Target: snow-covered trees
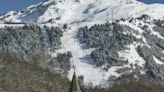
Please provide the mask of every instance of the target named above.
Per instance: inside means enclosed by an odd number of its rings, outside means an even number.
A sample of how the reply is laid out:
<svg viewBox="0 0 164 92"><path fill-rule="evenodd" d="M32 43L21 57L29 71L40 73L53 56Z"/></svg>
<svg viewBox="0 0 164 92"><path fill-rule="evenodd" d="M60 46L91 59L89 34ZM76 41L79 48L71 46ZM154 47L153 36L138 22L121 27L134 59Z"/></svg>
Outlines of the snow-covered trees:
<svg viewBox="0 0 164 92"><path fill-rule="evenodd" d="M126 33L127 31L130 32L134 29L132 29L126 26L121 25L117 23L107 23L105 24L99 25L95 25L88 29L87 27L80 28L77 36L78 36L79 39L81 43L85 43L88 48L94 47L97 48L95 51L93 51L91 55L95 62L96 62L97 66L101 66L105 64L109 67L114 65L115 66L119 66L125 64L123 63L127 63L127 61L123 61L118 59L119 55L118 56L118 51L120 51L127 48L125 46L130 44L138 40L131 34Z"/></svg>
<svg viewBox="0 0 164 92"><path fill-rule="evenodd" d="M62 32L59 28L55 27L50 27L52 28L46 27L44 27L42 28L36 25L26 25L22 27L9 27L1 28L0 31L0 51L1 53L6 52L8 52L16 54L20 57L28 60L30 56L31 57L33 55L43 53L41 54L45 54L47 53L49 49L54 50L59 49L61 44L60 37L62 36Z"/></svg>

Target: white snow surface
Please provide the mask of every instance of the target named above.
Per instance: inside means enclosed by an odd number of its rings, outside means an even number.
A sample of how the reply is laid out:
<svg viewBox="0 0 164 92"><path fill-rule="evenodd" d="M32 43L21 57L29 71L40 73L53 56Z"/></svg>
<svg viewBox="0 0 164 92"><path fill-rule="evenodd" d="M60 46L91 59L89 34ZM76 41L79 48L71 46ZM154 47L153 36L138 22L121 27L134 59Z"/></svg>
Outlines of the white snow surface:
<svg viewBox="0 0 164 92"><path fill-rule="evenodd" d="M160 61L159 59L154 56L153 57L153 58L157 64L162 65L164 65L164 62Z"/></svg>
<svg viewBox="0 0 164 92"><path fill-rule="evenodd" d="M163 18L164 14L164 5L162 4L145 4L140 2L136 0L80 0L80 2L75 2L75 0L48 0L47 2L36 4L38 5L33 5L21 11L16 12L14 11L9 12L2 16L0 16L0 23L7 22L5 21L20 22L36 23L42 24L47 23L47 25L54 26L61 26L66 23L71 29L65 31L63 37L61 38L62 44L62 48L57 52L62 53L69 51L71 51L73 55L73 57L71 60L71 64L75 66L76 72L78 76L83 75L84 77L84 83L86 84L91 83L96 86L101 84L103 80L107 80L109 77L114 76L118 77L122 75L120 74L119 74L115 71L121 68L129 66L130 64L134 64L138 63L142 67L145 62L138 54L135 49L138 43L129 46L129 50L123 51L119 53L122 58L128 59L129 63L129 65L121 66L120 67L116 66L111 67L108 71L103 71L101 66L99 68L95 66L93 61L90 57L89 54L96 48L88 49L83 49L76 38L75 36L78 30L78 27L85 26L87 25L89 27L95 24L99 24L104 23L108 20L114 20L122 18L129 19L132 17L137 17L146 14L153 18L154 19L159 19ZM136 30L140 33L139 35L133 34L134 35L138 38L142 38L145 44L147 44L145 38L140 34L144 31L135 25L131 24L127 22L122 22L121 24L127 25ZM71 78L73 73L73 69L71 69L68 76L70 80ZM157 35L162 38L157 32L152 31L153 34ZM4 27L6 25L4 24L0 24L0 27ZM52 55L56 56L56 53L52 53ZM158 60L159 59L154 58L157 62Z"/></svg>
<svg viewBox="0 0 164 92"><path fill-rule="evenodd" d="M6 24L0 23L0 28L9 27L20 27L25 25L23 24Z"/></svg>
<svg viewBox="0 0 164 92"><path fill-rule="evenodd" d="M138 52L136 50L137 44L132 44L128 46L127 45L128 49L127 50L119 52L119 56L124 59L128 60L129 64L127 65L131 65L132 64L134 66L136 64L141 66L142 68L143 66L144 65L146 61L138 55Z"/></svg>
<svg viewBox="0 0 164 92"><path fill-rule="evenodd" d="M93 61L89 55L94 49L95 48L89 49L82 49L81 45L83 44L79 44L79 43L75 38L76 33L77 31L77 27L74 26L76 25L72 25L71 28L73 29L69 30L66 30L66 32L64 32L64 35L61 40L62 40L62 49L58 50L59 53L62 53L70 51L72 52L73 58L71 60L72 65L74 65L75 69L76 72L78 76L79 76L83 75L84 77L84 82L86 85L92 83L93 85L94 86L99 85L101 84L103 80L107 80L110 76L114 76L118 77L121 75L115 72L115 71L121 67L111 67L108 72L103 71L101 68L96 67L96 66ZM71 79L73 74L73 67L69 72L69 76L68 74L69 79Z"/></svg>
<svg viewBox="0 0 164 92"><path fill-rule="evenodd" d="M164 5L162 4L145 4L140 2L136 0L80 0L80 2L75 2L75 0L48 0L47 2L36 4L38 5L33 5L23 10L21 11L23 12L17 11L19 12L12 11L2 16L0 16L0 21L6 22L4 21L25 22L36 22L41 23L46 22L50 20L52 20L56 23L61 23L59 24L65 23L69 23L77 21L102 21L115 19L126 18L135 17L139 16L143 14L147 14L153 18L156 19L163 18L164 14Z"/></svg>

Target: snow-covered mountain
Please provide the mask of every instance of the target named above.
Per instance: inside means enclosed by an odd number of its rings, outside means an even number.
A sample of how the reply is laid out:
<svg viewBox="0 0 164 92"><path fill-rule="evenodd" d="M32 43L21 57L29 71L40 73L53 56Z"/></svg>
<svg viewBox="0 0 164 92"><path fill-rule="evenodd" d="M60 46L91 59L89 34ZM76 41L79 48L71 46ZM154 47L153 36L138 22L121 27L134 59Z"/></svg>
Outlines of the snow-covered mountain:
<svg viewBox="0 0 164 92"><path fill-rule="evenodd" d="M135 0L80 0L79 2L75 0L48 0L47 2L36 4L38 5L33 5L21 11L11 11L4 15L0 17L0 20L5 22L5 21L24 22L33 22L42 23L50 21L52 22L61 23L72 23L78 21L84 21L88 22L92 21L104 21L108 18L110 21L113 17L113 19L128 18L141 15L143 14L147 14L156 19L161 18L163 18L164 13L163 12L164 6L161 4L146 4L139 2ZM107 15L108 13L108 17Z"/></svg>
<svg viewBox="0 0 164 92"><path fill-rule="evenodd" d="M10 11L4 15L0 16L0 22L1 27L11 25L7 22L20 23L36 23L40 25L57 26L62 29L63 25L67 24L69 28L65 30L61 39L61 48L57 52L62 53L70 51L73 56L71 62L75 67L78 76L83 75L84 77L84 83L92 83L95 85L104 84L104 80L110 80L113 76L117 78L122 76L126 74L133 73L134 70L139 70L140 74L144 74L149 71L157 78L164 79L164 69L161 67L164 67L164 35L164 27L163 29L164 22L159 20L164 20L164 4L145 4L140 2L136 0L48 0L48 1L31 6L21 11ZM90 41L90 37L100 35L94 32L98 31L95 24L103 24L104 29L107 25L107 30L114 33L110 35L125 37L127 36L127 39L121 39L118 42L117 38L113 39L114 43L119 45L116 45L122 49L113 48L118 50L113 51L112 55L118 57L112 61L118 61L117 58L121 61L128 61L121 66L114 64L107 68L107 70L103 70L108 66L108 62L104 62L102 66L96 67L95 59L93 57L93 50L95 53L94 55L100 54L99 56L103 55L103 47L102 53L97 46L93 45L88 45L86 49L83 48L85 44L92 43L92 37ZM86 38L84 34L85 30L92 30L92 28L94 29L93 36L90 32ZM85 29L80 31L84 33L80 35L86 39L81 39L77 36L77 32L80 36L79 30L80 26L81 27ZM115 30L118 26L118 34L111 30ZM69 77L71 77L73 69L71 69ZM111 22L114 21L117 20L116 25ZM56 56L56 51L55 53L51 53L54 57ZM125 45L126 49L120 46ZM134 38L132 41L128 37ZM112 50L107 48L107 52ZM97 61L106 61L104 59ZM128 41L127 44L122 44ZM84 28L86 25L88 29ZM109 24L105 24L108 21ZM95 37L95 41L98 41ZM98 54L95 50L98 50ZM100 39L105 39L103 38L97 38ZM103 37L105 35L102 33ZM119 44L120 41L121 45Z"/></svg>

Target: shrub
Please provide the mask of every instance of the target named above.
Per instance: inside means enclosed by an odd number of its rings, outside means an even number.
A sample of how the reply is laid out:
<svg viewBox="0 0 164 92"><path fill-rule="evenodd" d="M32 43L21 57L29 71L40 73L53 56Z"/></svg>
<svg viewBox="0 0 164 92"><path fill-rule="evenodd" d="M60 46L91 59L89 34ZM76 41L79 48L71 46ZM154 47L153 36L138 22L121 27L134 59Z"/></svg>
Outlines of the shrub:
<svg viewBox="0 0 164 92"><path fill-rule="evenodd" d="M114 84L111 88L103 89L95 88L93 89L89 89L85 92L163 92L164 88L164 86L154 81L144 80L130 80L129 82L118 84Z"/></svg>
<svg viewBox="0 0 164 92"><path fill-rule="evenodd" d="M47 69L44 69L33 64L21 61L21 60L12 54L8 53L4 54L1 54L0 61L0 92L66 92L68 91L69 83L67 79L63 77L59 74L53 72L49 72L51 71Z"/></svg>

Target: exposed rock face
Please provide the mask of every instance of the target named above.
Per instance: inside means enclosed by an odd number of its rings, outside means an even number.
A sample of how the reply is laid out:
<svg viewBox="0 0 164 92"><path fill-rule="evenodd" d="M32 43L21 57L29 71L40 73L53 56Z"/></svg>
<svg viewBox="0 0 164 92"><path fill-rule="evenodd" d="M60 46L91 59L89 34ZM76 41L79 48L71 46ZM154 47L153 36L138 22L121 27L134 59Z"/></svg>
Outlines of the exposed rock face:
<svg viewBox="0 0 164 92"><path fill-rule="evenodd" d="M46 27L46 26L42 28L36 25L26 25L22 27L9 27L1 28L0 31L0 51L1 53L5 52L9 52L17 55L27 61L31 60L31 57L35 55L40 54L47 55L47 51L48 53L49 49L52 50L59 49L61 44L60 37L62 36L62 32L59 28L51 27L52 28Z"/></svg>

